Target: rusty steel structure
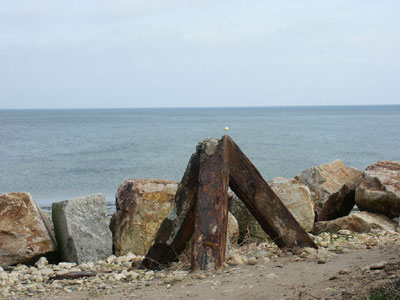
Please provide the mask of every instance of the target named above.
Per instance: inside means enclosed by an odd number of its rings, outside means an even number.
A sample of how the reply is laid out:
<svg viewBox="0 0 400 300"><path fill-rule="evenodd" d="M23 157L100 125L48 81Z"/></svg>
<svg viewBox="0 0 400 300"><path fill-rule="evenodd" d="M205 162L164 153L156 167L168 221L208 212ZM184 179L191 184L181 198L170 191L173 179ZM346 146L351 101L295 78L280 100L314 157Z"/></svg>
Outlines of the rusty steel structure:
<svg viewBox="0 0 400 300"><path fill-rule="evenodd" d="M196 152L192 156L176 193L174 209L162 223L152 246L142 263L142 267L153 269L158 269L171 263L184 249L188 241L193 235L191 270L202 270L221 267L225 257L228 210L227 196L228 186L240 198L264 230L280 248L309 247L317 248L315 243L298 223L276 194L270 188L256 168L229 136L225 135L219 140L207 139L197 145Z"/></svg>

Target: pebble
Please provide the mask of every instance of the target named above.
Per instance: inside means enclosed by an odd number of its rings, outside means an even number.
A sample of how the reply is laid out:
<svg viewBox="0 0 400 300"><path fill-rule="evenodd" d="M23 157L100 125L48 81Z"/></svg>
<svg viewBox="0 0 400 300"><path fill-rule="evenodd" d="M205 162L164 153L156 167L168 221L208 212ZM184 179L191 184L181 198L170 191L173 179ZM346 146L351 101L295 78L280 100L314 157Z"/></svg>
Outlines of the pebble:
<svg viewBox="0 0 400 300"><path fill-rule="evenodd" d="M265 276L269 279L273 279L278 277L279 276L274 273L270 273Z"/></svg>
<svg viewBox="0 0 400 300"><path fill-rule="evenodd" d="M256 252L255 251L254 255L257 259L263 257L268 257L270 255L269 251L265 250L260 250Z"/></svg>
<svg viewBox="0 0 400 300"><path fill-rule="evenodd" d="M376 263L369 266L369 269L372 270L379 270L384 269L387 264L387 262L386 261L383 261Z"/></svg>
<svg viewBox="0 0 400 300"><path fill-rule="evenodd" d="M231 256L228 261L228 264L233 265L242 265L244 263L241 255L235 254Z"/></svg>
<svg viewBox="0 0 400 300"><path fill-rule="evenodd" d="M41 257L41 259L40 257L38 261L35 262L37 263L33 264L38 268L41 269L39 268L43 268L48 265L48 261L47 261L46 257Z"/></svg>
<svg viewBox="0 0 400 300"><path fill-rule="evenodd" d="M256 257L250 257L249 259L248 257L247 264L250 265L256 265L258 262Z"/></svg>

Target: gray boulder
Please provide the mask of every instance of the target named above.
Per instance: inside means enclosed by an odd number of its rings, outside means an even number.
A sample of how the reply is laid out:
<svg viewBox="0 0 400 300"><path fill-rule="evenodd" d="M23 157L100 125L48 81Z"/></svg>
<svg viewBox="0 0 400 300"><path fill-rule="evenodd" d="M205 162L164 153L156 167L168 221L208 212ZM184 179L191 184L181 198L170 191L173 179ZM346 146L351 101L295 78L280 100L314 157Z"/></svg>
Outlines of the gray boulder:
<svg viewBox="0 0 400 300"><path fill-rule="evenodd" d="M109 229L108 220L106 210L106 202L105 197L101 194L97 194L53 203L52 210L52 216L61 258L64 262L73 262L79 264L85 262L96 261L104 259L112 254L112 235Z"/></svg>
<svg viewBox="0 0 400 300"><path fill-rule="evenodd" d="M400 215L400 162L388 161L380 161L368 167L364 172L362 181L356 191L356 203L360 210L364 210L366 211L380 213L392 218L396 217Z"/></svg>

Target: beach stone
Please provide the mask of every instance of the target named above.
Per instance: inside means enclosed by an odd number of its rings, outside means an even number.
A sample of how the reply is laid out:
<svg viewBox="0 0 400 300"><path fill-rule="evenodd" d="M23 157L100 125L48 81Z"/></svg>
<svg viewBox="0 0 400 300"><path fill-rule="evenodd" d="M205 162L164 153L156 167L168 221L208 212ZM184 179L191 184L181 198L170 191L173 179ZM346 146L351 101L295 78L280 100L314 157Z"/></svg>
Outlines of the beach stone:
<svg viewBox="0 0 400 300"><path fill-rule="evenodd" d="M356 202L359 209L371 212L381 213L391 218L396 217L400 215L400 162L388 161L378 161L378 162L367 167L363 174L362 180L356 191Z"/></svg>
<svg viewBox="0 0 400 300"><path fill-rule="evenodd" d="M21 192L13 193L0 194L0 266L7 266L28 261L45 254L56 251L57 248L55 238L51 233L47 224L39 207L29 193Z"/></svg>
<svg viewBox="0 0 400 300"><path fill-rule="evenodd" d="M300 182L309 188L313 202L317 221L323 221L335 219L349 214L355 204L355 189L361 183L362 174L359 170L353 167L349 168L340 160L335 160L335 161L317 166L311 168L303 171L295 177Z"/></svg>
<svg viewBox="0 0 400 300"><path fill-rule="evenodd" d="M154 242L154 239L161 224L173 207L174 200L178 185L176 181L157 179L127 179L119 186L116 196L116 212L113 216L110 226L113 235L114 253L119 256L131 252L137 255L146 255L149 249Z"/></svg>
<svg viewBox="0 0 400 300"><path fill-rule="evenodd" d="M48 261L47 261L46 257L41 257L34 265L38 268L40 269L43 268L48 265Z"/></svg>
<svg viewBox="0 0 400 300"><path fill-rule="evenodd" d="M387 264L387 262L386 261L383 261L376 263L369 266L369 269L372 270L379 270L384 269Z"/></svg>
<svg viewBox="0 0 400 300"><path fill-rule="evenodd" d="M238 254L236 254L232 255L229 259L228 257L228 263L232 265L242 265L244 262L242 256Z"/></svg>
<svg viewBox="0 0 400 300"><path fill-rule="evenodd" d="M353 232L366 233L373 229L377 229L389 231L395 231L396 227L396 223L390 219L384 216L368 212L359 212L344 217L329 221L322 221L315 223L312 232L314 234L320 234L324 232L336 233L342 230L349 230Z"/></svg>
<svg viewBox="0 0 400 300"><path fill-rule="evenodd" d="M271 179L273 180L268 183L271 188L291 213L299 224L304 230L308 232L312 229L314 222L315 216L314 211L314 207L310 191L307 186L306 186L295 179L289 179L281 177Z"/></svg>
<svg viewBox="0 0 400 300"><path fill-rule="evenodd" d="M112 254L112 234L108 227L108 221L106 209L106 201L104 195L100 194L95 194L58 202L52 204L52 215L53 221L62 261L77 263L77 264L105 259Z"/></svg>

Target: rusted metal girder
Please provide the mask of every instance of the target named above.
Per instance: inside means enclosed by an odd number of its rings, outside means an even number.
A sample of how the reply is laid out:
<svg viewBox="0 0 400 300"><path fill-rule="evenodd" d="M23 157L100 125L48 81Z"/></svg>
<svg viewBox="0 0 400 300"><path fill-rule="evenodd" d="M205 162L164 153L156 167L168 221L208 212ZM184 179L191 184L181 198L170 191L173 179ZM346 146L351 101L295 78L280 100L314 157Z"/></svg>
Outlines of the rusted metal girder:
<svg viewBox="0 0 400 300"><path fill-rule="evenodd" d="M307 247L317 248L316 245L268 185L255 167L229 136L225 135L220 141L208 139L198 144L196 152L192 156L177 191L174 203L174 208L162 223L156 237L155 242L144 259L141 266L150 269L158 269L171 263L184 249L187 242L195 231L192 252L192 269L195 270L221 266L225 256L227 221L227 189L228 185L243 202L265 231L280 248Z"/></svg>
<svg viewBox="0 0 400 300"><path fill-rule="evenodd" d="M200 158L199 184L198 189L197 200L195 204L195 221L192 252L192 270L204 270L217 268L221 267L225 257L226 241L228 214L227 202L228 198L227 194L229 182L228 155L228 150L226 146L226 140L224 136L221 140L210 139L203 141Z"/></svg>
<svg viewBox="0 0 400 300"><path fill-rule="evenodd" d="M187 243L192 236L194 231L194 206L197 195L199 170L200 164L200 153L198 148L196 152L192 155L182 179L179 185L174 201L174 207L167 217L162 223L157 233L154 244L149 250L146 256L142 262L141 267L149 269L160 269L168 265L175 260L178 255L182 253Z"/></svg>
<svg viewBox="0 0 400 300"><path fill-rule="evenodd" d="M310 237L298 223L276 194L272 190L264 180L259 172L237 145L229 136L225 136L229 152L229 185L232 190L243 202L255 218L260 224L263 229L280 248L307 247L319 248Z"/></svg>

